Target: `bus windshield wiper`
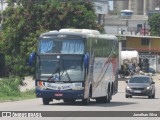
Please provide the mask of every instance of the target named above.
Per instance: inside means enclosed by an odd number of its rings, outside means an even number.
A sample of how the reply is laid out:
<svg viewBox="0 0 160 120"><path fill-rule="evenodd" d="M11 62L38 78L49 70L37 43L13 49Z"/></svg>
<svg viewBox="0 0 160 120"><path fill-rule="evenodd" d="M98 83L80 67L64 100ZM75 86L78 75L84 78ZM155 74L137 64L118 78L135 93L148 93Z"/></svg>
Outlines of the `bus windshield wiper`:
<svg viewBox="0 0 160 120"><path fill-rule="evenodd" d="M60 75L62 76L64 72L65 71L68 79L70 82L71 80L70 76L67 70L65 70L65 68L64 63L63 65L63 61L62 59L62 63L63 69L64 69L62 74Z"/></svg>
<svg viewBox="0 0 160 120"><path fill-rule="evenodd" d="M69 74L67 70L65 70L68 80L71 81L71 79ZM62 76L64 72L63 70L63 73L60 75Z"/></svg>

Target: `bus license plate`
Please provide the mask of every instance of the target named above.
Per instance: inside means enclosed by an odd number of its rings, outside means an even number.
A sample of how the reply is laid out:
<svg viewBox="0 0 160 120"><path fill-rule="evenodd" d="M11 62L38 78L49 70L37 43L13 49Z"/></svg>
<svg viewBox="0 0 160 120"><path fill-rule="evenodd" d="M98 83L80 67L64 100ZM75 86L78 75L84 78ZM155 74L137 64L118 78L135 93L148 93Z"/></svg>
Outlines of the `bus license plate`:
<svg viewBox="0 0 160 120"><path fill-rule="evenodd" d="M61 93L55 93L55 96L60 97L64 95Z"/></svg>

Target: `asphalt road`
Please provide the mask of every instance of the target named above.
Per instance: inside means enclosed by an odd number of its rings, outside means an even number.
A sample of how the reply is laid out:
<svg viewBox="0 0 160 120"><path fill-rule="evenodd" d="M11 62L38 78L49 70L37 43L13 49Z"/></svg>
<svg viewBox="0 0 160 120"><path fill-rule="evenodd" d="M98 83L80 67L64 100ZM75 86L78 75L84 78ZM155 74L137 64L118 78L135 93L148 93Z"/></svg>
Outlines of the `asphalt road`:
<svg viewBox="0 0 160 120"><path fill-rule="evenodd" d="M6 102L0 103L0 111L70 111L70 112L67 116L75 113L71 111L143 111L160 111L160 82L159 77L160 79L159 75L153 77L154 81L155 81L156 91L155 99L148 99L148 97L134 97L133 95L133 98L125 98L125 88L126 84L124 79L120 79L119 82L119 87L118 91L120 91L115 95L113 97L111 103L105 104L96 103L93 99L90 104L91 105L87 106L82 105L81 101L78 101L74 103L63 103L63 101L59 101L53 100L55 101L46 106L42 104L42 100L40 98L27 100L20 101ZM132 118L124 117L107 117L107 119L112 120L122 119L123 120L159 120L160 118L156 117L136 117ZM83 117L59 117L55 118L54 116L54 120L71 120L69 119L76 120L82 119L87 120L91 118ZM92 119L94 120L101 119L106 119L105 117L93 117ZM53 118L49 117L46 119L51 119L53 120ZM21 118L15 118L18 119L23 119ZM36 119L40 120L39 118ZM5 119L7 118L2 118Z"/></svg>

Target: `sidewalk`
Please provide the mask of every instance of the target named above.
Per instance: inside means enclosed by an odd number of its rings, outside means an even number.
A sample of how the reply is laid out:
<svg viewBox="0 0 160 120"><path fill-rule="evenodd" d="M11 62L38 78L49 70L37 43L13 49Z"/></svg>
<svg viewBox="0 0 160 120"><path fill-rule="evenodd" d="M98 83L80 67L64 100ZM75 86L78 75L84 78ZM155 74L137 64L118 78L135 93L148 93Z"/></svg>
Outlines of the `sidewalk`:
<svg viewBox="0 0 160 120"><path fill-rule="evenodd" d="M152 76L153 80L159 80L160 82L160 74L156 74Z"/></svg>

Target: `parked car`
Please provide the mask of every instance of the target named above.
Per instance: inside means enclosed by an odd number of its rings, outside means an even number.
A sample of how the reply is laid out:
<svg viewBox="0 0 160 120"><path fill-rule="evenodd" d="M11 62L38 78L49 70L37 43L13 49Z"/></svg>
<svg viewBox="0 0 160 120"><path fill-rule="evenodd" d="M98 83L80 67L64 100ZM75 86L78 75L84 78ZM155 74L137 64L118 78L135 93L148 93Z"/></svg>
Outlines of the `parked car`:
<svg viewBox="0 0 160 120"><path fill-rule="evenodd" d="M148 98L155 98L155 83L151 77L150 76L142 75L134 75L136 76L132 76L127 82L126 80L127 85L125 90L126 94L125 92L125 97L128 98L134 96L148 96Z"/></svg>

